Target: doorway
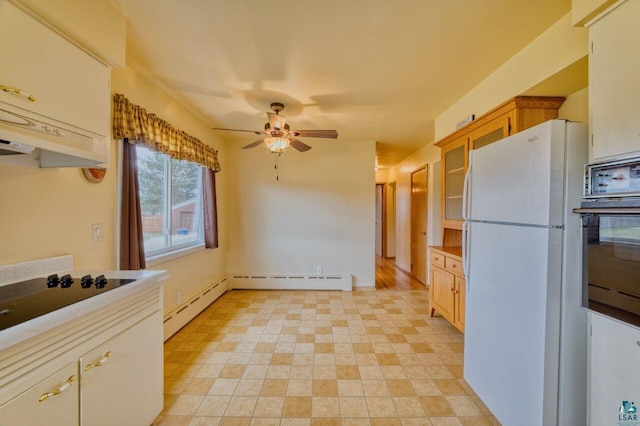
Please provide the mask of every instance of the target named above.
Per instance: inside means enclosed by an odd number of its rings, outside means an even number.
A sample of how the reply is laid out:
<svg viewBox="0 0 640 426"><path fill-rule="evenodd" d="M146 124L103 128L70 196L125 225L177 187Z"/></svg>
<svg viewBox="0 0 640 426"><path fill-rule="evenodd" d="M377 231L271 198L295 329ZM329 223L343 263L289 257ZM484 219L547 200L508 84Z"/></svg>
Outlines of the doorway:
<svg viewBox="0 0 640 426"><path fill-rule="evenodd" d="M422 283L426 284L427 262L426 256L427 238L427 167L425 166L411 173L411 272L412 276Z"/></svg>
<svg viewBox="0 0 640 426"><path fill-rule="evenodd" d="M383 259L386 255L386 212L385 183L376 183L375 204L375 254Z"/></svg>

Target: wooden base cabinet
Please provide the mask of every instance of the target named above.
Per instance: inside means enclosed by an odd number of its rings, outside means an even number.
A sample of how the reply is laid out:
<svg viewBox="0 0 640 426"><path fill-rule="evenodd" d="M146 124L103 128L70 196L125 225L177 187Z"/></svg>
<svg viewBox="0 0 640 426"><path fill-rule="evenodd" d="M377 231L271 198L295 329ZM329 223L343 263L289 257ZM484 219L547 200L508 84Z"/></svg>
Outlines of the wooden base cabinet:
<svg viewBox="0 0 640 426"><path fill-rule="evenodd" d="M462 260L457 248L450 249L443 247L430 247L430 311L430 316L433 317L436 311L461 331L464 332L465 304L465 296L466 282L463 274L462 265Z"/></svg>

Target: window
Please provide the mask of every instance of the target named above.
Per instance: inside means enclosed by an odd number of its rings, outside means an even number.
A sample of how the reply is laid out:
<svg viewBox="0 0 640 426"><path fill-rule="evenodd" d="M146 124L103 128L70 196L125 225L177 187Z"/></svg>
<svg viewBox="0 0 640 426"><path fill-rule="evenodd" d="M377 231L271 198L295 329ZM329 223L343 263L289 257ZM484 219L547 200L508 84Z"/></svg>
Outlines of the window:
<svg viewBox="0 0 640 426"><path fill-rule="evenodd" d="M201 166L194 163L172 159L168 156L151 150L141 145L137 145L137 162L145 254L147 258L203 244L203 233L202 175Z"/></svg>

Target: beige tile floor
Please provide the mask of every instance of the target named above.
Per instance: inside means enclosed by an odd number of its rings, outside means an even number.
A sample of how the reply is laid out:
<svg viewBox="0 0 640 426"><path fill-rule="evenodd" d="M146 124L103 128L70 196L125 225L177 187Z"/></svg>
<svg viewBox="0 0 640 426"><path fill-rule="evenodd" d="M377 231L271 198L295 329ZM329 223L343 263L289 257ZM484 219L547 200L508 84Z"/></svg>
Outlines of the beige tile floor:
<svg viewBox="0 0 640 426"><path fill-rule="evenodd" d="M281 291L229 291L165 343L165 408L155 421L155 425L341 425L499 425L497 421L462 378L463 336L443 318L428 318L428 291L357 291L353 292Z"/></svg>

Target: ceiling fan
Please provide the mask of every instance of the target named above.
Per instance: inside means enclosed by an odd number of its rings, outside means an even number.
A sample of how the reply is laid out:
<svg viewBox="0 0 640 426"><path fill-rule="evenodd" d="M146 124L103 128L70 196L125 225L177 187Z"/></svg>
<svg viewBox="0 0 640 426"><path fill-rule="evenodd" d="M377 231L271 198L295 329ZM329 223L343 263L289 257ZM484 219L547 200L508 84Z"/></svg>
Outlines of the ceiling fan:
<svg viewBox="0 0 640 426"><path fill-rule="evenodd" d="M253 148L262 144L272 153L281 153L291 147L301 152L307 151L312 148L298 139L296 137L330 138L335 139L339 136L336 130L290 130L290 126L286 122L286 117L279 114L284 108L284 104L275 102L269 105L274 112L267 112L268 120L262 131L245 130L221 128L212 128L216 130L250 132L261 136L261 138L249 144L242 147L242 149Z"/></svg>

